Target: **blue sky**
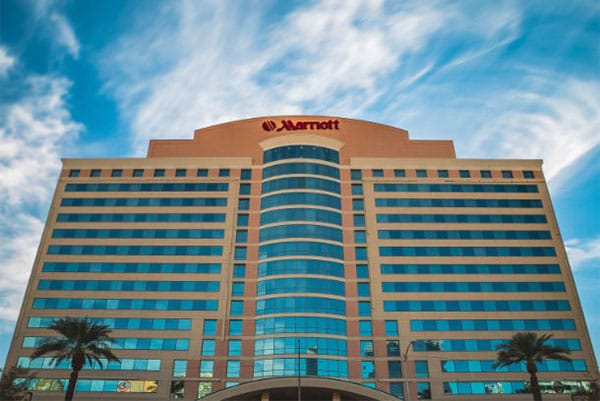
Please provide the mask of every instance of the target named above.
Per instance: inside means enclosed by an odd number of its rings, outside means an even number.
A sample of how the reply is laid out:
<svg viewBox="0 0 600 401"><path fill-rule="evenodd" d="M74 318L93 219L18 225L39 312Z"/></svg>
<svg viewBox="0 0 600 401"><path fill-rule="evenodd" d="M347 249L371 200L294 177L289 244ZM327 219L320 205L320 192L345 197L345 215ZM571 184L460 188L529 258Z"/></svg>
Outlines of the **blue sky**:
<svg viewBox="0 0 600 401"><path fill-rule="evenodd" d="M460 158L541 158L597 355L600 351L600 304L597 300L600 278L600 28L599 1L380 1L376 0L286 1L214 1L106 0L100 1L0 0L0 356L3 364L57 178L61 157L111 157L144 156L149 138L191 138L194 129L232 120L275 114L320 114L364 119L404 128L416 139L453 139Z"/></svg>

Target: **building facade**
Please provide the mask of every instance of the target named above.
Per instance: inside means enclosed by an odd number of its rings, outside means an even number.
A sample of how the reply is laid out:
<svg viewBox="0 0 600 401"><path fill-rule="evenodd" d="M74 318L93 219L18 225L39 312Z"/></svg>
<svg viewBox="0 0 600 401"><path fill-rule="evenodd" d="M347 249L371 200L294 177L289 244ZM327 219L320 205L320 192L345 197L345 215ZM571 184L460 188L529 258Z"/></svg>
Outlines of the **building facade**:
<svg viewBox="0 0 600 401"><path fill-rule="evenodd" d="M65 159L5 366L18 365L38 373L33 385L34 399L60 400L70 366L52 364L50 356L32 360L28 357L42 339L53 334L47 328L56 317L83 316L110 326L116 339L113 349L122 362L83 369L76 391L79 400L166 400L170 398L218 400L355 400L432 399L437 400L530 399L524 365L495 370L496 346L520 330L554 334L551 343L571 349L572 362L546 361L540 365L540 380L547 399L565 399L565 394L587 388L597 376L597 364L539 160L477 160L456 158L452 141L411 140L405 130L364 121L330 117L290 116L243 120L197 130L192 140L152 140L146 158Z"/></svg>

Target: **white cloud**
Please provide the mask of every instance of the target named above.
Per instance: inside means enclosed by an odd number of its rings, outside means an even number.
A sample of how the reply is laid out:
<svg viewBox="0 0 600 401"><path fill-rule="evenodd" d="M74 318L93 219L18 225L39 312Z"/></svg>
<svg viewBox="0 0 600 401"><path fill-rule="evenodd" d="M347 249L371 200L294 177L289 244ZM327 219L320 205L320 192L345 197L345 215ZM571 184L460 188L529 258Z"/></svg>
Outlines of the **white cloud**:
<svg viewBox="0 0 600 401"><path fill-rule="evenodd" d="M570 239L565 241L565 245L571 266L573 270L579 270L589 268L599 271L600 267L600 235L599 237L588 239Z"/></svg>
<svg viewBox="0 0 600 401"><path fill-rule="evenodd" d="M4 76L12 67L15 63L15 58L9 55L6 49L2 46L0 46L0 77Z"/></svg>
<svg viewBox="0 0 600 401"><path fill-rule="evenodd" d="M53 38L56 42L58 44L66 48L66 49L71 56L76 59L79 57L80 48L80 44L71 25L65 16L56 12L52 12L49 17L49 21L52 23Z"/></svg>
<svg viewBox="0 0 600 401"><path fill-rule="evenodd" d="M42 230L48 207L60 167L60 157L64 150L84 128L73 121L65 103L65 98L71 83L65 79L42 76L33 76L27 79L27 94L15 103L5 105L2 109L0 135L0 190L2 196L0 203L0 259L2 263L0 270L0 319L15 320L18 313L23 292L33 261Z"/></svg>

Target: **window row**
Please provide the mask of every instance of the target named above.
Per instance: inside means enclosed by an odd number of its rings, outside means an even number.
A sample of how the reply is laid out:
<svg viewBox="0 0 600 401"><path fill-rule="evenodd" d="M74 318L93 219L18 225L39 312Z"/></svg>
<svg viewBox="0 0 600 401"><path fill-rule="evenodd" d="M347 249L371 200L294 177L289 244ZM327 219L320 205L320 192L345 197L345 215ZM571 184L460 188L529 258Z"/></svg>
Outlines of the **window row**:
<svg viewBox="0 0 600 401"><path fill-rule="evenodd" d="M294 242L285 242L263 245L259 247L259 259L263 259L286 256L317 256L333 258L343 260L343 246L324 243L303 241L296 241Z"/></svg>
<svg viewBox="0 0 600 401"><path fill-rule="evenodd" d="M538 199L442 199L434 198L430 199L400 198L376 198L375 203L376 207L425 207L429 208L433 207L462 208L542 208L542 202Z"/></svg>
<svg viewBox="0 0 600 401"><path fill-rule="evenodd" d="M155 380L127 380L83 379L79 378L75 388L75 392L114 392L145 393L156 393L158 390L158 382ZM68 384L66 379L35 378L28 383L27 390L38 391L66 391Z"/></svg>
<svg viewBox="0 0 600 401"><path fill-rule="evenodd" d="M182 223L205 222L209 223L216 222L225 222L225 213L60 213L57 217L57 222L98 222L102 223L111 222L121 222L134 223L153 222L168 223L175 222Z"/></svg>
<svg viewBox="0 0 600 401"><path fill-rule="evenodd" d="M435 301L383 301L383 307L385 312L422 311L446 311L450 312L455 311L566 311L571 310L568 300L475 300L447 301L437 300Z"/></svg>
<svg viewBox="0 0 600 401"><path fill-rule="evenodd" d="M393 184L376 184L374 186L374 192L423 192L446 193L450 192L467 193L539 193L537 185L523 184L415 184L410 183L402 184L397 183Z"/></svg>
<svg viewBox="0 0 600 401"><path fill-rule="evenodd" d="M382 288L383 292L564 292L565 288L564 283L560 282L382 282Z"/></svg>
<svg viewBox="0 0 600 401"><path fill-rule="evenodd" d="M124 171L131 171L130 175L126 175L129 177L140 177L149 176L151 175L145 174L145 169L139 168L131 170L118 169L110 169L110 177L124 177ZM193 170L181 168L176 168L173 175L168 176L181 177L185 177L190 175ZM152 177L165 177L167 169L162 168L150 169ZM251 179L251 169L242 169L239 177L243 180L247 180ZM207 177L209 170L205 168L199 168L195 170L195 175L199 177ZM222 168L218 170L218 177L230 177L230 169L226 168ZM102 169L91 169L89 173L89 177L102 177ZM81 177L81 169L71 169L69 172L69 177Z"/></svg>
<svg viewBox="0 0 600 401"><path fill-rule="evenodd" d="M417 340L413 343L412 350L415 352L465 352L496 351L498 345L505 344L508 340L494 339L445 339L443 340ZM581 350L581 345L579 339L551 339L545 342L547 345L559 347L567 349L571 351L576 351Z"/></svg>
<svg viewBox="0 0 600 401"><path fill-rule="evenodd" d="M98 324L106 325L112 329L123 330L177 330L186 331L191 329L191 319L159 318L154 319L150 318L97 318L89 317L90 320ZM58 318L54 317L30 317L28 324L28 328L47 328Z"/></svg>
<svg viewBox="0 0 600 401"><path fill-rule="evenodd" d="M189 350L189 339L179 338L114 338L114 342L110 345L112 349L139 350ZM37 348L47 337L29 337L24 337L22 344L23 348Z"/></svg>
<svg viewBox="0 0 600 401"><path fill-rule="evenodd" d="M346 360L307 358L277 358L275 359L266 359L254 361L254 377L285 376L319 376L348 378L348 365ZM298 365L300 365L300 372L298 372Z"/></svg>
<svg viewBox="0 0 600 401"><path fill-rule="evenodd" d="M475 224L480 223L487 224L491 223L500 224L546 224L547 220L545 215L501 215L479 214L376 214L376 221L379 223L462 223Z"/></svg>
<svg viewBox="0 0 600 401"><path fill-rule="evenodd" d="M288 317L260 318L256 320L255 332L256 336L261 335L291 333L314 333L346 336L346 321L342 319L308 316L292 316Z"/></svg>
<svg viewBox="0 0 600 401"><path fill-rule="evenodd" d="M343 281L330 280L326 279L308 278L282 278L280 279L272 279L259 281L257 284L257 295L260 296L284 293L318 293L342 296L345 296L345 285Z"/></svg>
<svg viewBox="0 0 600 401"><path fill-rule="evenodd" d="M280 178L271 180L263 183L262 186L262 193L265 194L272 192L285 190L306 189L323 191L338 194L340 193L340 183L338 182L325 179L309 177L289 177L287 178Z"/></svg>
<svg viewBox="0 0 600 401"><path fill-rule="evenodd" d="M145 281L133 280L129 281L113 280L40 280L38 286L38 290L84 291L165 291L198 292L218 292L220 289L220 281Z"/></svg>
<svg viewBox="0 0 600 401"><path fill-rule="evenodd" d="M322 209L304 208L288 208L284 209L280 209L264 212L261 213L260 220L260 225L293 221L310 221L340 225L342 224L342 217L341 213Z"/></svg>
<svg viewBox="0 0 600 401"><path fill-rule="evenodd" d="M470 239L477 240L547 240L551 239L551 235L549 231L533 230L524 231L518 230L378 230L378 238L383 240L390 239L433 239L456 240Z"/></svg>
<svg viewBox="0 0 600 401"><path fill-rule="evenodd" d="M327 240L341 242L343 241L343 232L341 229L332 227L309 224L290 224L286 225L282 225L263 228L260 231L260 241L263 242L281 239L294 238L310 238Z"/></svg>
<svg viewBox="0 0 600 401"><path fill-rule="evenodd" d="M222 256L222 246L155 246L121 245L117 246L109 245L49 245L47 254L52 255L145 255L184 256Z"/></svg>
<svg viewBox="0 0 600 401"><path fill-rule="evenodd" d="M407 176L407 169L394 169L393 171L394 177L398 178L409 177L416 177L423 178L427 177L430 170L424 169L408 170L411 173ZM457 171L453 171L453 175L462 178L471 178L471 173L476 170L459 170ZM439 178L449 178L451 174L449 170L445 169L435 169L435 176ZM478 178L492 178L492 176L498 176L497 174L493 174L491 170L478 170ZM502 178L509 179L514 178L514 172L510 170L501 170L499 174ZM351 180L362 180L362 171L353 169L351 172ZM375 178L384 177L384 169L371 169L371 176ZM531 170L522 170L520 173L524 179L534 179L534 172Z"/></svg>
<svg viewBox="0 0 600 401"><path fill-rule="evenodd" d="M263 262L258 265L258 277L263 277L276 275L291 274L301 275L310 274L324 275L338 277L344 277L344 265L341 263L321 260L303 259L287 259L285 260L280 260Z"/></svg>
<svg viewBox="0 0 600 401"><path fill-rule="evenodd" d="M379 247L379 255L385 257L421 256L426 257L444 256L453 257L484 257L488 256L499 257L551 257L556 256L554 247L440 247L426 246L424 247Z"/></svg>
<svg viewBox="0 0 600 401"><path fill-rule="evenodd" d="M75 272L82 273L86 272L101 273L180 273L213 274L217 274L221 272L221 265L217 263L107 263L67 262L45 262L41 271L46 272Z"/></svg>
<svg viewBox="0 0 600 401"><path fill-rule="evenodd" d="M560 274L560 266L557 264L381 264L380 268L381 274Z"/></svg>
<svg viewBox="0 0 600 401"><path fill-rule="evenodd" d="M459 373L472 373L495 372L527 372L527 366L523 363L495 368L494 364L498 361L494 360L442 360L441 363L442 372ZM574 371L583 372L587 371L586 362L581 359L575 359L570 361L556 360L549 360L537 361L536 364L538 371L543 372Z"/></svg>
<svg viewBox="0 0 600 401"><path fill-rule="evenodd" d="M141 371L160 371L161 359L139 359L121 358L120 361L107 361L106 359L100 358L104 370L118 370ZM27 357L19 357L17 364L18 367L28 369L66 369L71 370L71 360L63 360L57 363L53 357L41 357L34 359ZM87 360L83 369L98 370L103 369L98 361L95 360L91 362Z"/></svg>
<svg viewBox="0 0 600 401"><path fill-rule="evenodd" d="M530 331L559 330L565 330L570 331L575 330L575 325L574 320L570 319L499 319L457 320L411 320L410 325L412 331L509 331L521 331L526 330Z"/></svg>
<svg viewBox="0 0 600 401"><path fill-rule="evenodd" d="M347 342L344 340L328 338L312 337L281 337L279 338L273 338L259 339L255 340L255 356L276 355L287 354L296 355L298 354L343 356L347 356Z"/></svg>
<svg viewBox="0 0 600 401"><path fill-rule="evenodd" d="M278 160L299 158L323 160L328 162L339 163L339 153L332 149L311 145L288 145L267 150L264 153L263 163L270 163Z"/></svg>
<svg viewBox="0 0 600 401"><path fill-rule="evenodd" d="M218 309L218 300L187 300L165 299L158 300L148 299L97 299L57 298L34 298L33 305L33 309L85 309L108 310L191 310L214 311Z"/></svg>
<svg viewBox="0 0 600 401"><path fill-rule="evenodd" d="M55 229L52 234L52 238L102 238L109 239L120 238L149 239L153 238L168 239L220 239L224 238L224 229L86 229L82 228L80 229Z"/></svg>
<svg viewBox="0 0 600 401"><path fill-rule="evenodd" d="M295 313L314 313L323 314L346 315L346 306L345 301L319 297L280 297L276 298L256 300L256 311L257 315L272 314Z"/></svg>
<svg viewBox="0 0 600 401"><path fill-rule="evenodd" d="M63 198L61 201L61 207L223 207L227 206L227 198Z"/></svg>
<svg viewBox="0 0 600 401"><path fill-rule="evenodd" d="M341 209L341 201L339 197L327 194L307 192L289 192L287 193L283 193L265 196L262 197L261 202L261 209L267 209L273 207L277 207L289 205L310 205L326 207L337 209Z"/></svg>
<svg viewBox="0 0 600 401"><path fill-rule="evenodd" d="M267 167L263 169L263 180L277 176L286 175L296 175L300 174L307 175L317 175L329 177L336 179L340 178L339 168L317 163L302 163L297 162L293 163L286 163Z"/></svg>
<svg viewBox="0 0 600 401"><path fill-rule="evenodd" d="M443 383L445 394L523 394L531 391L529 383L522 381L494 381L490 382L476 381L451 381ZM543 394L556 394L573 393L581 391L591 392L591 386L589 381L562 380L560 381L540 381L539 386Z"/></svg>

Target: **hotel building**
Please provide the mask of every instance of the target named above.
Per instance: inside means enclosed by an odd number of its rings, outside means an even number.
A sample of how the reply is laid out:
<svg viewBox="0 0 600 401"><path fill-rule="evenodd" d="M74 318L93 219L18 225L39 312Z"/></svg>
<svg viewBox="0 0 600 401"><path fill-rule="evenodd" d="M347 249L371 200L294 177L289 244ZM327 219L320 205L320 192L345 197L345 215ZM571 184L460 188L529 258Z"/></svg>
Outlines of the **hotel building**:
<svg viewBox="0 0 600 401"><path fill-rule="evenodd" d="M110 326L119 363L87 366L81 373L76 392L77 400L146 400L271 401L304 399L313 401L436 400L529 400L528 375L523 364L495 370L496 346L520 331L554 334L550 343L570 349L572 362L548 361L539 364L539 377L546 400L568 399L568 393L588 388L598 371L587 328L539 160L457 159L451 140L411 140L405 130L370 122L334 117L286 116L242 120L196 130L193 140L151 140L146 158L65 159L5 366L17 365L38 373L32 387L34 399L61 400L70 370L69 364L53 365L49 356L32 360L28 357L43 338L54 334L47 328L54 319L67 316L86 317Z"/></svg>

